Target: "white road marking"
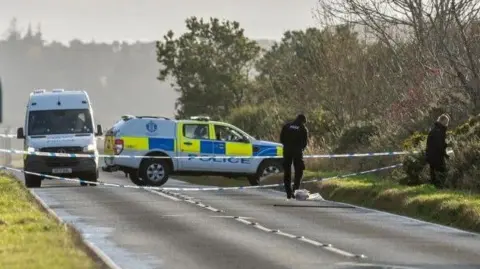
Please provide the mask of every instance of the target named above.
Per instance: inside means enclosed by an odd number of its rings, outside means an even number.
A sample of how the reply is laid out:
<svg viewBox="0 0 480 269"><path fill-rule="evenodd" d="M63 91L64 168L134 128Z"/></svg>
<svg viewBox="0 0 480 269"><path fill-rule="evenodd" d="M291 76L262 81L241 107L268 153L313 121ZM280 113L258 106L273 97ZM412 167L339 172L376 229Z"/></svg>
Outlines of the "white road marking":
<svg viewBox="0 0 480 269"><path fill-rule="evenodd" d="M234 217L234 219L242 223L247 225L252 226L258 229L269 233L273 233L287 237L293 239L297 239L300 241L319 247L321 247L326 250L334 253L340 255L351 258L361 258L363 259L367 257L364 255L357 255L334 247L330 244L326 244L310 239L306 238L303 236L298 236L280 231L281 230L273 230L263 226L255 222L248 221L243 217Z"/></svg>
<svg viewBox="0 0 480 269"><path fill-rule="evenodd" d="M173 196L160 192L159 192L152 190L144 189L147 191L151 193L159 195L172 200L175 201L181 201L181 200Z"/></svg>
<svg viewBox="0 0 480 269"><path fill-rule="evenodd" d="M366 255L356 255L340 249L334 247L330 244L326 244L322 243L306 238L302 236L297 236L277 230L273 230L263 226L255 222L248 221L247 219L251 219L253 218L234 216L215 216L221 218L233 218L238 221L247 225L252 226L256 228L265 232L278 234L292 239L298 239L303 242L319 247L321 247L326 250L337 254L351 258L366 258ZM187 196L180 193L176 193L167 191L151 191L168 198L173 200L174 199L177 201L184 201L215 212L225 212L204 204L202 202L193 200L195 198L189 197L187 199ZM180 199L175 197L180 197Z"/></svg>

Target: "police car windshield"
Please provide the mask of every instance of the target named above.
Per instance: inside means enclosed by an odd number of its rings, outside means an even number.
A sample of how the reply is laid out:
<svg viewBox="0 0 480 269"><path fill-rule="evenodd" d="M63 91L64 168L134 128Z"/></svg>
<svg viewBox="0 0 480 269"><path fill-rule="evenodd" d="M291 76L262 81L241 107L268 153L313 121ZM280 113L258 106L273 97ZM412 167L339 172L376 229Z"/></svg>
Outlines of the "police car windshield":
<svg viewBox="0 0 480 269"><path fill-rule="evenodd" d="M93 133L93 126L90 113L88 109L70 109L68 110L58 110L36 111L31 111L29 114L28 129L28 135L38 135L61 134Z"/></svg>

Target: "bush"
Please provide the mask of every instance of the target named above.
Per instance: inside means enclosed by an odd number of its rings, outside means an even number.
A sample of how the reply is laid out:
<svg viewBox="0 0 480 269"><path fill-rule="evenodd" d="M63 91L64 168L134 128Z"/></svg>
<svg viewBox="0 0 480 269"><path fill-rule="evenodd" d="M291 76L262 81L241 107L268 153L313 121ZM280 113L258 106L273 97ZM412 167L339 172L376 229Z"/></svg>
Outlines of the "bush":
<svg viewBox="0 0 480 269"><path fill-rule="evenodd" d="M447 180L447 186L451 188L471 190L480 190L480 140L474 140L466 142L460 142L454 151L454 155L449 162L449 168Z"/></svg>
<svg viewBox="0 0 480 269"><path fill-rule="evenodd" d="M411 186L421 185L428 182L428 175L425 168L426 168L425 152L423 150L418 154L409 154L404 157L402 163L403 163L403 167L406 177L400 180L400 184Z"/></svg>
<svg viewBox="0 0 480 269"><path fill-rule="evenodd" d="M360 121L352 124L343 129L341 136L339 137L337 145L335 151L337 153L345 153L356 152L363 149L367 148L371 145L370 141L371 137L378 134L378 127L371 122Z"/></svg>
<svg viewBox="0 0 480 269"><path fill-rule="evenodd" d="M272 104L261 104L259 105L246 105L236 109L226 118L226 121L240 128L258 139L271 140L277 141L279 136L281 126L283 122L282 120L286 119L286 111L278 109Z"/></svg>

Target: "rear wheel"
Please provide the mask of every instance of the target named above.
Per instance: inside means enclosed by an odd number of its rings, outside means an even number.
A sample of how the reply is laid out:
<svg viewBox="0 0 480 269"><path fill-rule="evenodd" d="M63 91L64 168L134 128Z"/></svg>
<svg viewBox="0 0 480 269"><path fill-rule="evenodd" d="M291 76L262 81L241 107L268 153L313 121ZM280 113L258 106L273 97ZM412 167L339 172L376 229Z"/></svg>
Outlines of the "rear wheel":
<svg viewBox="0 0 480 269"><path fill-rule="evenodd" d="M36 175L26 174L24 175L25 179L25 184L27 188L40 188L41 186L42 177Z"/></svg>
<svg viewBox="0 0 480 269"><path fill-rule="evenodd" d="M283 168L282 164L278 161L272 160L264 160L260 165L258 169L256 174L254 175L249 176L248 178L250 185L255 186L260 185L261 182L267 177L271 175L281 173L283 172Z"/></svg>
<svg viewBox="0 0 480 269"><path fill-rule="evenodd" d="M145 182L145 185L152 186L161 186L166 183L169 177L170 172L171 168L165 160L159 159L146 159L142 161L140 166L139 173L140 178Z"/></svg>

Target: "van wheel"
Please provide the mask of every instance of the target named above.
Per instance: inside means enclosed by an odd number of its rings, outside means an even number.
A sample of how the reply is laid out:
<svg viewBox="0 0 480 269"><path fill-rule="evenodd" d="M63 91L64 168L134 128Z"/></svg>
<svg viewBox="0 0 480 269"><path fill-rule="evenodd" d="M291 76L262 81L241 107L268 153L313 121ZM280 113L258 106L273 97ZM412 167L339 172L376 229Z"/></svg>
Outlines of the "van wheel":
<svg viewBox="0 0 480 269"><path fill-rule="evenodd" d="M141 179L145 182L145 185L152 186L161 186L166 183L169 177L170 172L170 168L168 164L165 160L157 159L145 159L140 166L139 175Z"/></svg>
<svg viewBox="0 0 480 269"><path fill-rule="evenodd" d="M24 175L25 179L25 184L27 188L40 188L41 186L42 177L35 175L26 174Z"/></svg>
<svg viewBox="0 0 480 269"><path fill-rule="evenodd" d="M81 177L81 180L93 182L97 182L99 177L99 175L98 171L95 173L88 173ZM86 186L88 185L93 186L97 186L97 184L92 183L88 183L80 182L81 187L82 186Z"/></svg>
<svg viewBox="0 0 480 269"><path fill-rule="evenodd" d="M248 178L250 185L255 186L259 185L262 180L269 176L273 174L282 173L283 171L283 167L281 163L277 161L273 160L264 160L260 165L258 169L256 174L254 175L249 176Z"/></svg>
<svg viewBox="0 0 480 269"><path fill-rule="evenodd" d="M138 174L138 170L133 170L129 172L129 176L132 183L138 186L145 186L146 184L146 182L140 178Z"/></svg>

